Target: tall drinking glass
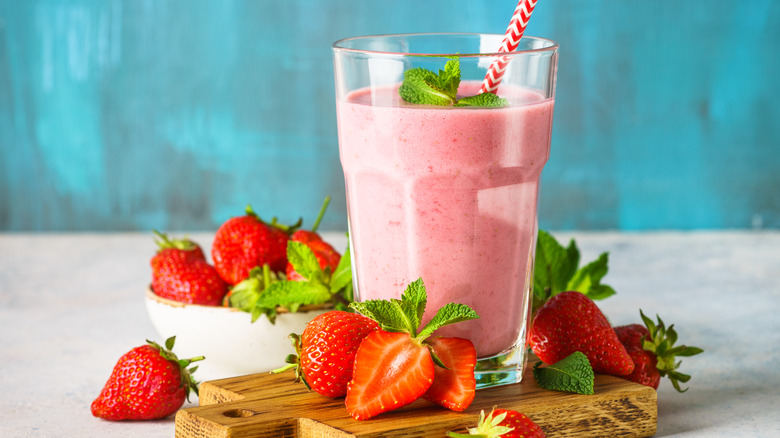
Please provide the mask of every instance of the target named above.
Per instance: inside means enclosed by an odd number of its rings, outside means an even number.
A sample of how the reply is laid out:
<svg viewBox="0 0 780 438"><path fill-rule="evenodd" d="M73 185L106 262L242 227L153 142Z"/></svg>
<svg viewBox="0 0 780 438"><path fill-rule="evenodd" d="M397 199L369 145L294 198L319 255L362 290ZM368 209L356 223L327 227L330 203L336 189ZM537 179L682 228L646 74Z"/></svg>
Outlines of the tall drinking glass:
<svg viewBox="0 0 780 438"><path fill-rule="evenodd" d="M473 341L479 359L475 370L478 388L517 382L522 379L533 282L533 267L537 226L537 204L541 171L549 156L557 64L557 43L542 38L523 37L516 52L496 54L504 35L486 34L410 34L359 37L341 40L333 44L340 158L345 178L354 286L357 300L399 298L408 284L421 277L428 293L428 306L423 323L427 322L438 308L452 301L469 305L481 318L441 328L436 334L468 338ZM499 57L509 57L497 94L509 103L499 109L411 104L400 99L398 90L405 71L419 66L437 73L451 57L459 58L461 74L458 96L476 95L491 63Z"/></svg>

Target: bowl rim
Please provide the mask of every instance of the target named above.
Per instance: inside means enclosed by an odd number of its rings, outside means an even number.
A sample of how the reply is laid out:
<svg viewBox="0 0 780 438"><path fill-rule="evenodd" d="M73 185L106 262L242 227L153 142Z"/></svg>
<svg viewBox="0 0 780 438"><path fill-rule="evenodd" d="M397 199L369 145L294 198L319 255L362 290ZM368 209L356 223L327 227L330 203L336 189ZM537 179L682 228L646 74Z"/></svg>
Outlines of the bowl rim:
<svg viewBox="0 0 780 438"><path fill-rule="evenodd" d="M248 313L237 308L226 306L216 306L196 304L186 303L161 297L155 293L151 285L149 285L146 290L146 297L153 301L173 307L180 308L193 307L203 309L223 309L227 311L233 312ZM312 311L331 309L335 307L331 304L323 304L321 305L304 305L300 306L298 311L292 313L288 308L281 306L277 306L277 314L298 313L306 313Z"/></svg>

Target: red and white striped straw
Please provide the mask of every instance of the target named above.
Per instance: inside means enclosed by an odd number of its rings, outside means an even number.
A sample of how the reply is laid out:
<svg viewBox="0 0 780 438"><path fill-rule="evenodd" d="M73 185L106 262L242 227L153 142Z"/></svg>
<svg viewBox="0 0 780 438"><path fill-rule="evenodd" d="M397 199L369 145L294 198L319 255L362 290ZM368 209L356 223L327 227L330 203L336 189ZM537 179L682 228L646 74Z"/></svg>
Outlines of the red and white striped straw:
<svg viewBox="0 0 780 438"><path fill-rule="evenodd" d="M515 51L524 32L537 1L538 0L519 0L507 30L499 52L510 52ZM479 93L489 92L494 94L500 82L510 58L505 56L497 58L493 61L483 82Z"/></svg>

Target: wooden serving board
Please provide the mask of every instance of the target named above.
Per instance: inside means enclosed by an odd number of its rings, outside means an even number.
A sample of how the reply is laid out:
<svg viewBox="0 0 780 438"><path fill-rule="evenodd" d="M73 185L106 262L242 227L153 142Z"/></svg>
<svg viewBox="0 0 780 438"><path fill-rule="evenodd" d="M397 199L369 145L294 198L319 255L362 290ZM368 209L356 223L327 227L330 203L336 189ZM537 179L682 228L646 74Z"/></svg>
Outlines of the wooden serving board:
<svg viewBox="0 0 780 438"><path fill-rule="evenodd" d="M366 421L355 421L346 411L343 398L330 399L307 390L304 385L293 383L292 371L277 375L257 374L205 382L200 385L200 406L181 410L176 415L176 438L251 437L341 438L352 437L444 437L448 431L466 433L467 427L475 427L481 409L487 412L494 407L517 410L527 415L543 429L548 437L605 436L647 437L656 433L657 397L654 389L611 376L596 374L595 395L579 395L541 389L534 380L528 366L521 383L479 390L472 405L464 412L452 412L422 399L397 410L385 413Z"/></svg>

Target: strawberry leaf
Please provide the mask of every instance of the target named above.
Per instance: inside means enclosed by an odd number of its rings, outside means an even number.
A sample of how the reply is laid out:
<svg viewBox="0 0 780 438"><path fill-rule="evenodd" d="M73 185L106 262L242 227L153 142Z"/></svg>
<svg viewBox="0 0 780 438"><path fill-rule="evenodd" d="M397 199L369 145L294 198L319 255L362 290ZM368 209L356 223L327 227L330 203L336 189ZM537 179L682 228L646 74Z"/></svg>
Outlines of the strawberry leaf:
<svg viewBox="0 0 780 438"><path fill-rule="evenodd" d="M701 353L705 350L697 347L680 346L666 352L671 355L672 353L676 356L684 357L688 357L696 355Z"/></svg>

